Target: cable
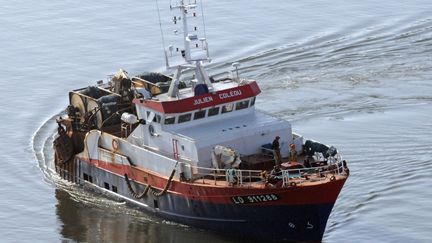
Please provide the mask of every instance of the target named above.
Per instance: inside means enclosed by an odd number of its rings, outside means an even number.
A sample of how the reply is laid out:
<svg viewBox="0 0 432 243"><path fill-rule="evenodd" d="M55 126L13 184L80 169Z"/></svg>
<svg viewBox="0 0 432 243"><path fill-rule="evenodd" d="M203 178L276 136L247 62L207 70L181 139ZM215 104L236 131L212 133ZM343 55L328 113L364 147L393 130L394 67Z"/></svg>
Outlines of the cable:
<svg viewBox="0 0 432 243"><path fill-rule="evenodd" d="M206 32L205 23L204 15L203 6L202 0L200 0L201 10L203 25L204 36L206 39L207 40Z"/></svg>
<svg viewBox="0 0 432 243"><path fill-rule="evenodd" d="M163 47L164 54L166 57L165 48L165 41L163 32L162 27L161 21L160 10L158 2L158 0L156 0L157 11L158 13L159 23L161 35ZM170 8L171 6L171 0L170 2Z"/></svg>

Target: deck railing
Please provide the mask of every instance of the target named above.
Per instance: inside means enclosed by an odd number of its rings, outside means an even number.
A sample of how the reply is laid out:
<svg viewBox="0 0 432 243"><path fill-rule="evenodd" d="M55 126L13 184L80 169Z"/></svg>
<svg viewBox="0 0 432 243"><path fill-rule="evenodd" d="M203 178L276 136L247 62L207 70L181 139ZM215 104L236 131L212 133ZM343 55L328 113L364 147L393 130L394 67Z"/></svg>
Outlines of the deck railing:
<svg viewBox="0 0 432 243"><path fill-rule="evenodd" d="M333 157L328 160L328 164L323 166L313 167L309 167L294 169L282 169L274 174L270 174L266 171L260 170L225 169L219 169L200 167L190 166L196 173L193 174L192 181L196 183L211 184L218 185L219 181L224 183L219 185L226 185L226 183L233 186L244 186L248 187L253 185L254 182L257 183L269 182L269 180L280 181L282 182L282 187L293 186L309 181L321 181L329 179L334 180L336 175L343 175L347 174L346 161L341 161L340 157Z"/></svg>

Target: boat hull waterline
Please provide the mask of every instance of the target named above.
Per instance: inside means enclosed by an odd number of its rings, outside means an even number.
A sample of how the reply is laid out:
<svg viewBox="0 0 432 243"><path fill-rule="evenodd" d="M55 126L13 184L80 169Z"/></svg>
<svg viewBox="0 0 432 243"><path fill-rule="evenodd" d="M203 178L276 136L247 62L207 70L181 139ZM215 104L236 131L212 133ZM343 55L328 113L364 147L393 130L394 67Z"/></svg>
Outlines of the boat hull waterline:
<svg viewBox="0 0 432 243"><path fill-rule="evenodd" d="M86 178L75 178L78 184L95 188L99 191L129 202L145 211L163 219L187 225L214 231L240 238L267 240L312 241L321 241L323 236L328 219L339 193L347 178L342 178L317 186L310 186L306 189L301 186L294 186L287 188L262 189L250 188L215 188L211 186L194 183L172 182L170 190L162 196L156 197L151 193L140 199L136 199L128 188L124 174L128 175L131 185L135 191L144 192L147 186L141 178L147 177L147 181L151 181L155 190L162 191L169 178L160 177L132 166L118 165L105 161L83 159L77 157L75 161L75 171L82 175L90 175L98 180ZM111 185L117 185L114 194ZM64 178L68 177L65 171Z"/></svg>

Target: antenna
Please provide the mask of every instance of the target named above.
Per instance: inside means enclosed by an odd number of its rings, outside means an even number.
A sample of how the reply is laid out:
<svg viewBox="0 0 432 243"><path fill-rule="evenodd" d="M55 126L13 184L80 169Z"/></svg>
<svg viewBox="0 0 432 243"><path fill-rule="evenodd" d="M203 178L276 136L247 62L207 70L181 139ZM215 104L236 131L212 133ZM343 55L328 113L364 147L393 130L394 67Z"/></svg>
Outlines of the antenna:
<svg viewBox="0 0 432 243"><path fill-rule="evenodd" d="M209 50L206 35L205 29L204 12L202 6L199 8L196 0L169 0L170 17L164 23L161 19L159 6L157 3L159 20L161 31L167 70L175 72L174 76L167 94L170 97L176 97L178 90L177 86L179 82L182 69L191 68L195 70L196 83L205 83L211 91L213 86L206 71L203 66L203 63L210 62ZM168 48L165 44L165 37L169 43ZM167 27L162 29L162 24ZM201 5L203 0L199 0Z"/></svg>
<svg viewBox="0 0 432 243"><path fill-rule="evenodd" d="M203 8L198 6L197 0L170 0L169 3L170 17L169 21L163 22L164 26L164 34L169 40L169 44L168 48L164 45L164 50L168 65L168 69L176 68L179 65L190 65L198 61L205 62L210 62L208 46L205 29L204 14Z"/></svg>
<svg viewBox="0 0 432 243"><path fill-rule="evenodd" d="M156 4L157 8L158 16L159 23L161 35L163 48L164 50L165 59L166 65L167 70L169 66L169 62L167 54L165 48L165 43L163 31L162 26L160 14L160 10L158 2L158 0L156 0Z"/></svg>
<svg viewBox="0 0 432 243"><path fill-rule="evenodd" d="M238 62L234 62L233 64L232 62L232 67L234 67L236 72L236 77L238 81L239 79L238 67L240 66L240 63Z"/></svg>

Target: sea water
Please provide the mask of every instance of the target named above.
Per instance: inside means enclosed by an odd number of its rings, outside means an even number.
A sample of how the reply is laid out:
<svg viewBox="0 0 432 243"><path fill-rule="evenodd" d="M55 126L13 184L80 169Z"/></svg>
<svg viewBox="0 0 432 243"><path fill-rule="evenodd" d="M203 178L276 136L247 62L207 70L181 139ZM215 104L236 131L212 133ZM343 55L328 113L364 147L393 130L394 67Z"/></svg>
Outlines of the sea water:
<svg viewBox="0 0 432 243"><path fill-rule="evenodd" d="M207 67L211 75L220 75L232 70L232 62L240 62L239 75L257 80L262 90L255 107L292 122L294 131L337 148L348 162L351 174L336 203L328 222L323 242L431 242L432 200L432 77L432 2L424 0L400 1L308 0L302 1L204 0L206 31L212 63ZM133 74L149 71L163 71L164 64L156 1L78 1L18 0L2 2L0 9L0 132L0 183L0 242L15 242L101 241L108 242L236 242L229 237L153 218L122 203L106 199L59 180L46 168L52 159L52 141L56 126L55 118L68 104L68 91L93 84L122 68ZM167 8L167 2L159 0L159 8Z"/></svg>

